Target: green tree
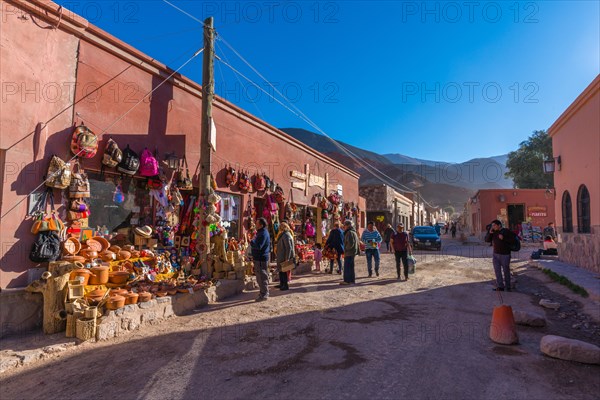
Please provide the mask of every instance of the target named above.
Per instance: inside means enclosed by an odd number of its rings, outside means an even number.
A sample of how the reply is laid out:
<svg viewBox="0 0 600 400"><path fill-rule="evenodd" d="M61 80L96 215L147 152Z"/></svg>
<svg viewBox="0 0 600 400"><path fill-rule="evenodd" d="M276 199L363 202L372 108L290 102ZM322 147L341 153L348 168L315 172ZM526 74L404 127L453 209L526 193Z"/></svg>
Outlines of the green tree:
<svg viewBox="0 0 600 400"><path fill-rule="evenodd" d="M544 188L552 188L554 185L553 174L545 174L543 171L543 161L552 158L552 141L545 130L537 130L525 141L521 142L518 150L509 153L506 165L508 170L505 175L508 178L512 178L514 183L515 188L529 189Z"/></svg>
<svg viewBox="0 0 600 400"><path fill-rule="evenodd" d="M445 211L447 212L449 216L452 216L455 212L455 208L453 206L449 205L445 207L444 210Z"/></svg>

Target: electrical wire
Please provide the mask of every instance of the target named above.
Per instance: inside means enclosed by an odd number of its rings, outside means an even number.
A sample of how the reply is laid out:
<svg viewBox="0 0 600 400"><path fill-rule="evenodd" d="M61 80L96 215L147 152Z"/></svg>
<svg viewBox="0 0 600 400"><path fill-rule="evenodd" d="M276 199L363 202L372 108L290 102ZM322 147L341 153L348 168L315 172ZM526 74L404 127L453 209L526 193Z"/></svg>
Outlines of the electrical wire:
<svg viewBox="0 0 600 400"><path fill-rule="evenodd" d="M96 135L98 139L105 133L124 118L143 101L169 80L204 50L204 48L202 48L197 51L186 61L178 68L162 81L159 84L146 94L136 103L123 114L120 116L112 123L98 134ZM35 192L45 185L46 182L52 179L59 174L62 170L57 170L47 178L27 195L20 200L3 215L0 218L1 220L5 217L30 196ZM67 163L74 161L83 151L82 149L70 159Z"/></svg>

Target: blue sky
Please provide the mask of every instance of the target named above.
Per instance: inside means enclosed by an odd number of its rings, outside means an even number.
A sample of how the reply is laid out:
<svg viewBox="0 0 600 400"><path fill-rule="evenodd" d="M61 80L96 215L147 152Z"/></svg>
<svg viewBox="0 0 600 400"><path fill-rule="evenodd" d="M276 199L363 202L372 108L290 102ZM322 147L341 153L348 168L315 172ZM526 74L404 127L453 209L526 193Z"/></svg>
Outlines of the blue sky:
<svg viewBox="0 0 600 400"><path fill-rule="evenodd" d="M374 1L188 1L168 0L198 19L214 16L217 33L330 136L359 147L381 153L399 153L418 158L456 162L478 157L499 155L513 150L535 130L548 128L600 71L600 10L598 1L484 1L468 2ZM161 0L143 1L56 1L115 36L175 69L203 45L200 24ZM215 62L216 93L276 126L314 129L221 63ZM274 91L222 42L218 40L217 55L270 93ZM201 83L201 57L181 69L184 74Z"/></svg>

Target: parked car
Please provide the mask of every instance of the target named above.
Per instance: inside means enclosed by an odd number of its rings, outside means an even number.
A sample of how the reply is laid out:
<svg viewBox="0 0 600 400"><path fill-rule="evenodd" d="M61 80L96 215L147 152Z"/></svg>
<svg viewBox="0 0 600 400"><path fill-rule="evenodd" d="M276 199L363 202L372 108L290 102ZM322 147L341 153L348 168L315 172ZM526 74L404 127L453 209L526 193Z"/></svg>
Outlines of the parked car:
<svg viewBox="0 0 600 400"><path fill-rule="evenodd" d="M441 250L442 243L440 237L433 226L417 226L412 229L411 233L412 245L414 249L421 248Z"/></svg>

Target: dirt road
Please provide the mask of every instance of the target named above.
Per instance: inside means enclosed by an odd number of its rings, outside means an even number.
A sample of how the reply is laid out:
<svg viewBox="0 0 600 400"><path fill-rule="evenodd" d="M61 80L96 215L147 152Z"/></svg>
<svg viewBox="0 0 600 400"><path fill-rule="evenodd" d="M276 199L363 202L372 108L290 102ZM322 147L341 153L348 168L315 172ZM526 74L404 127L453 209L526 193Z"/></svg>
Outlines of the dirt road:
<svg viewBox="0 0 600 400"><path fill-rule="evenodd" d="M547 315L548 326L544 328L519 327L520 344L516 346L499 346L489 340L488 333L492 310L499 301L490 284L493 274L485 246L467 247L450 241L443 253L422 253L416 274L407 282L396 281L392 255L382 255L382 277L367 279L365 257L357 258L358 284L350 287L339 286L339 275L312 274L294 278L289 292L273 290L270 301L255 304L256 293L246 293L227 303L211 306L193 315L178 317L109 342L80 346L56 358L11 372L0 378L0 396L3 400L60 398L67 399L242 399L278 398L295 399L337 398L481 399L594 399L600 391L600 367L572 363L544 357L539 350L539 340L545 334L559 334L600 344L599 330L573 330L571 316L564 318L556 311L546 311L537 306L540 296L552 297L574 311L573 318L583 311L581 303L570 299L571 295L556 284L549 284L544 275L536 270L517 267L518 291L504 294L504 300L515 309L534 311Z"/></svg>

